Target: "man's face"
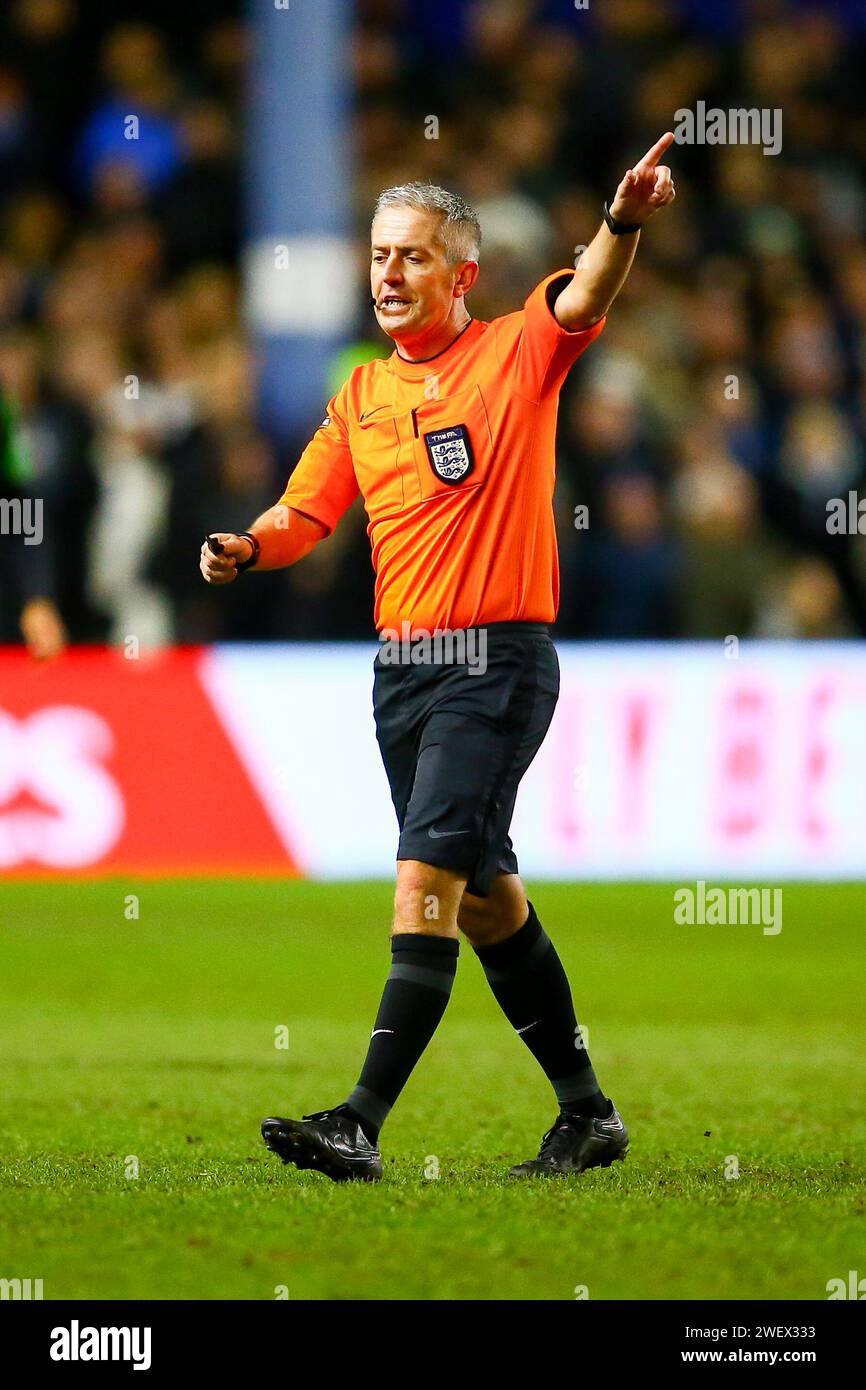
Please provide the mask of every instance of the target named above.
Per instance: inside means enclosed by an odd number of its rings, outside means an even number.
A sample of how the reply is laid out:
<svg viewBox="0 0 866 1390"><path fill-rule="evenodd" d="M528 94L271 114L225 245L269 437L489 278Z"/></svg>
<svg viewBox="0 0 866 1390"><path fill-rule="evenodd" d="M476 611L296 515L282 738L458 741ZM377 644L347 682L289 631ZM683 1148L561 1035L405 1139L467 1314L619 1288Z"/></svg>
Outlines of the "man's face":
<svg viewBox="0 0 866 1390"><path fill-rule="evenodd" d="M459 267L450 265L439 237L440 215L408 207L395 207L383 210L375 219L372 228L371 291L376 303L376 316L382 330L396 341L415 339L446 323L454 303L453 291Z"/></svg>

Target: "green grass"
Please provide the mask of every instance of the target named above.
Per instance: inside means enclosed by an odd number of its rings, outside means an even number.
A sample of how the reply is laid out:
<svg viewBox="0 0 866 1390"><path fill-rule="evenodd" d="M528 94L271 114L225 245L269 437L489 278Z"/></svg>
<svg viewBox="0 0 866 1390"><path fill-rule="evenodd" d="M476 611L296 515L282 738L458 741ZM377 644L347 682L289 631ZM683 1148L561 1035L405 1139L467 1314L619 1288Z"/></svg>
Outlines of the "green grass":
<svg viewBox="0 0 866 1390"><path fill-rule="evenodd" d="M5 884L0 893L0 1277L43 1278L45 1298L273 1299L280 1284L292 1299L572 1299L579 1284L595 1299L822 1299L828 1279L866 1268L866 1196L862 1082L865 886L786 886L782 934L766 938L759 927L674 926L670 886L538 886L532 896L567 965L594 1066L633 1134L627 1162L560 1182L517 1184L503 1177L508 1164L532 1154L555 1112L545 1079L501 1015L465 942L449 1012L382 1134L387 1173L382 1184L341 1186L282 1166L258 1140L261 1116L318 1109L341 1098L357 1077L388 963L389 886L199 880L137 883ZM139 921L124 918L125 894L140 897ZM289 1050L274 1048L276 1026L289 1027ZM725 1179L727 1156L738 1158L740 1178ZM138 1159L139 1177L124 1174L130 1155ZM438 1180L424 1174L438 1160Z"/></svg>

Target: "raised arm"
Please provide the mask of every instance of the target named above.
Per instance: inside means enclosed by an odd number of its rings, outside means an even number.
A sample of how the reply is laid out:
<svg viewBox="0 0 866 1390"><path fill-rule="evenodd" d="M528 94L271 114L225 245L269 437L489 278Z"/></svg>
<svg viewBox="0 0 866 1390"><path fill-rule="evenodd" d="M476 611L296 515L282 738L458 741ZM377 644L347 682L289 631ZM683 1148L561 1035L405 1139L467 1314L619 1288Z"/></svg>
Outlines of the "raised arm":
<svg viewBox="0 0 866 1390"><path fill-rule="evenodd" d="M556 299L554 307L555 317L562 326L572 331L588 327L605 315L625 282L634 257L642 225L656 212L670 203L676 195L669 167L658 165L658 161L674 140L674 132L667 132L624 177L609 208L614 223L635 229L615 234L604 221L580 260L572 280Z"/></svg>

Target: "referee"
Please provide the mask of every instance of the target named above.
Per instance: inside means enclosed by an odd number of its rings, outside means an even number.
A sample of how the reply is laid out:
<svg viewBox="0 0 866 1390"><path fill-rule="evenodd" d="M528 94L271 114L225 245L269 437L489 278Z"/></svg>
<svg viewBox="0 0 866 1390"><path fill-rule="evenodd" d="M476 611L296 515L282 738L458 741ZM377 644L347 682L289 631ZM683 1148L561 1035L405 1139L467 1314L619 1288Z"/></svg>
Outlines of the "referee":
<svg viewBox="0 0 866 1390"><path fill-rule="evenodd" d="M359 492L364 499L376 578L375 621L382 642L374 663L374 721L400 829L391 947L392 963L358 1082L343 1103L297 1120L277 1117L262 1122L264 1142L286 1162L340 1179L380 1179L379 1131L443 1016L456 972L460 931L471 943L504 1014L536 1058L553 1087L560 1110L536 1157L509 1170L516 1177L575 1173L625 1157L629 1139L619 1113L601 1090L581 1040L566 973L523 888L509 831L518 785L547 733L559 692L559 663L547 628L558 612L558 561L552 508L558 397L569 368L603 329L607 311L626 279L644 222L675 197L670 170L658 162L675 138L668 131L625 176L577 270L558 270L533 289L522 309L487 323L471 318L466 301L479 273L480 226L462 198L430 184L412 183L382 192L372 222L371 287L378 324L396 345L390 358L360 365L333 399L278 502L244 533L215 533L202 545L200 569L208 584L226 584L245 569L272 570L296 563L331 532ZM483 661L449 660L441 644L428 662L394 657L422 633L460 638L457 656L482 653Z"/></svg>

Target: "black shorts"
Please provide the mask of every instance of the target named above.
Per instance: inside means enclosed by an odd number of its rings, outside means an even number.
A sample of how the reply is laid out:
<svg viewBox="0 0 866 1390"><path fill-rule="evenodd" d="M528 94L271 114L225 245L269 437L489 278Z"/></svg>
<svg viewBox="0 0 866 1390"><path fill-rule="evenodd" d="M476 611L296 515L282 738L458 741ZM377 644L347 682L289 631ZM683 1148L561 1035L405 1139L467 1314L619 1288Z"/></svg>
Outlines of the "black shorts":
<svg viewBox="0 0 866 1390"><path fill-rule="evenodd" d="M400 829L397 860L414 859L467 874L467 891L487 897L496 873L516 873L519 865L508 833L519 783L546 736L559 694L559 662L546 625L538 623L500 623L464 632L474 660L453 664L434 660L424 664L399 664L383 646L376 655L373 699L377 736ZM484 633L486 651L476 644ZM478 658L484 652L484 670Z"/></svg>

